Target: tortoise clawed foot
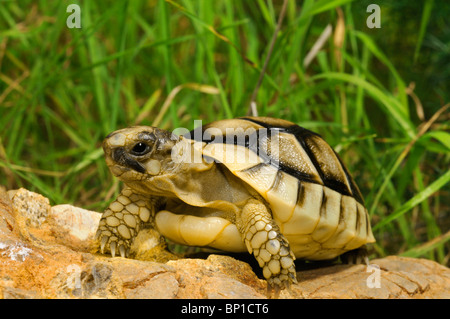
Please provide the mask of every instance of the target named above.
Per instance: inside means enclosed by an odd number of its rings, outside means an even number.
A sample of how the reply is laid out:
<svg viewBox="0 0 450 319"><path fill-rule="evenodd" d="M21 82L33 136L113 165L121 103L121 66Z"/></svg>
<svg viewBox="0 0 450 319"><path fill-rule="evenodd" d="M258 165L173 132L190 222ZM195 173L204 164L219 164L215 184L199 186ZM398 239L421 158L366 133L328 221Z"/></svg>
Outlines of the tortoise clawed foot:
<svg viewBox="0 0 450 319"><path fill-rule="evenodd" d="M268 264L268 265L263 267L263 274L268 282L268 290L275 292L275 296L281 290L286 289L290 289L292 284L297 284L296 274L293 256L282 257L279 259L276 258L280 256L272 256L274 257ZM281 258L284 261L280 261ZM277 264L280 266L275 265Z"/></svg>
<svg viewBox="0 0 450 319"><path fill-rule="evenodd" d="M119 240L117 237L113 236L102 236L101 238L100 247L100 251L103 255L109 251L111 255L111 257L115 257L117 252L117 250L121 257L126 258L130 257L129 256L130 249L128 248L129 244L122 240ZM118 246L118 251L117 249Z"/></svg>
<svg viewBox="0 0 450 319"><path fill-rule="evenodd" d="M364 264L369 265L369 261L367 248L364 246L350 251L349 251L340 256L341 260L343 263L351 265L356 264L356 265L360 264Z"/></svg>
<svg viewBox="0 0 450 319"><path fill-rule="evenodd" d="M123 258L129 257L131 242L132 241L119 237L117 233L116 235L113 228L106 226L101 223L95 237L96 240L100 240L100 252L103 254L110 251L111 256L115 258L117 251Z"/></svg>
<svg viewBox="0 0 450 319"><path fill-rule="evenodd" d="M270 299L278 299L280 292L280 291L285 289L291 292L291 288L292 284L296 284L298 283L295 275L295 267L294 269L294 273L289 272L288 277L288 279L286 279L282 276L274 277L267 279L268 284L267 287L267 297Z"/></svg>
<svg viewBox="0 0 450 319"><path fill-rule="evenodd" d="M292 284L297 284L295 266L294 262L295 258L291 252L285 256L276 255L272 255L270 260L263 267L263 273L264 277L268 280L269 284L273 286L278 286L282 289L286 288Z"/></svg>

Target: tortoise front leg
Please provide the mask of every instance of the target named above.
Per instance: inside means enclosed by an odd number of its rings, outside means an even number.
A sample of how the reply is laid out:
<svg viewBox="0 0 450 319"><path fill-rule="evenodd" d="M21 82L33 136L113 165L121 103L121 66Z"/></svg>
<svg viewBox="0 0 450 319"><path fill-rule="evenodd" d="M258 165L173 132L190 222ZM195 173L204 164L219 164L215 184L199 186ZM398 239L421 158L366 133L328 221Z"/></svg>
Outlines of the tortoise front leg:
<svg viewBox="0 0 450 319"><path fill-rule="evenodd" d="M156 208L161 198L141 195L135 193L128 187L123 189L119 196L109 206L104 212L100 221L96 235L96 239L100 239L100 249L103 254L105 249L111 253L113 258L118 250L121 257L128 257L130 253L130 248L133 241L137 234L144 224L149 224L154 227L154 219Z"/></svg>
<svg viewBox="0 0 450 319"><path fill-rule="evenodd" d="M297 283L295 267L294 263L295 257L286 238L282 235L278 227L272 218L270 210L264 203L255 199L250 199L243 208L241 214L236 221L237 227L242 235L248 251L254 255L263 271L264 276L268 282L270 288L275 288L276 291L290 286L291 283Z"/></svg>

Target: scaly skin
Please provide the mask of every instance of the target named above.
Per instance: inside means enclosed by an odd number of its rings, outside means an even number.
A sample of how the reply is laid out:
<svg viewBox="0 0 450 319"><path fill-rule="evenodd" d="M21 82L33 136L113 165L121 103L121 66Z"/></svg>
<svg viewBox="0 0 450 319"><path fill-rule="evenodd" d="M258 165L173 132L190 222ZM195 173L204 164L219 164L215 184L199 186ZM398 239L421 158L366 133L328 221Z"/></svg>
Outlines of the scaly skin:
<svg viewBox="0 0 450 319"><path fill-rule="evenodd" d="M148 224L154 227L154 217L160 198L137 194L127 187L122 190L120 195L109 206L104 212L100 221L98 230L95 238L100 239L101 245L101 252L109 251L113 257L119 252L121 257L128 257L130 254L130 248L135 237L144 224Z"/></svg>
<svg viewBox="0 0 450 319"><path fill-rule="evenodd" d="M282 234L272 218L270 210L263 202L255 199L250 199L242 210L236 221L238 228L242 235L248 251L254 255L263 271L263 274L271 288L275 288L275 291L289 287L291 283L297 283L295 267L294 261L295 257L289 246L288 242Z"/></svg>

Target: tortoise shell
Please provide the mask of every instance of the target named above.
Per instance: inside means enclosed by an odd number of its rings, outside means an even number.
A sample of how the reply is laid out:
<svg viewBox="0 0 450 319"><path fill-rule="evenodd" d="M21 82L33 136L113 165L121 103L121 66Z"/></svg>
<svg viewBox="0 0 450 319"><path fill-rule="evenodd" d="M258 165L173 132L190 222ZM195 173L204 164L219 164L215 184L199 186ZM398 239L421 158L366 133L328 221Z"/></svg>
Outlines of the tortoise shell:
<svg viewBox="0 0 450 319"><path fill-rule="evenodd" d="M184 137L202 143L202 154L206 159L215 161L218 165L222 165L262 196L269 205L272 211L273 218L280 228L281 233L287 238L296 257L314 260L331 259L345 252L375 241L371 229L369 217L360 191L336 152L317 134L288 121L265 117L245 117L237 119L216 121L193 130Z"/></svg>

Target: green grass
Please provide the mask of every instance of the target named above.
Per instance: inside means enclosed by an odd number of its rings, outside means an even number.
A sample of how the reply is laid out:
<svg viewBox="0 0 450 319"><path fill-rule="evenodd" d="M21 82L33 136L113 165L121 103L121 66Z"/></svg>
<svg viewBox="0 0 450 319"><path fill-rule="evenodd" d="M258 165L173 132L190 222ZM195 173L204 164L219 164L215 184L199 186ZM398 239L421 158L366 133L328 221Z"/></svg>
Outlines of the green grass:
<svg viewBox="0 0 450 319"><path fill-rule="evenodd" d="M82 29L68 29L66 6L77 1L21 1L0 1L0 184L8 188L25 187L48 196L53 204L70 203L101 211L118 191L121 185L107 171L100 147L103 137L114 129L136 124L157 125L170 130L180 127L193 128L195 118L208 121L245 115L267 54L282 2L273 0L235 1L226 0L80 1ZM256 99L259 114L287 119L318 132L339 152L364 194L377 240L375 251L377 256L392 254L429 258L445 264L450 264L450 173L449 107L443 108L450 100L448 60L450 55L448 15L450 11L443 1L426 1L421 5L398 1L394 4L380 0L382 29L369 29L365 26L367 1L333 0L289 1L285 18ZM333 33L306 69L302 62L328 23L333 26ZM342 12L345 29L337 42L333 40L335 28L340 16L337 7Z"/></svg>

